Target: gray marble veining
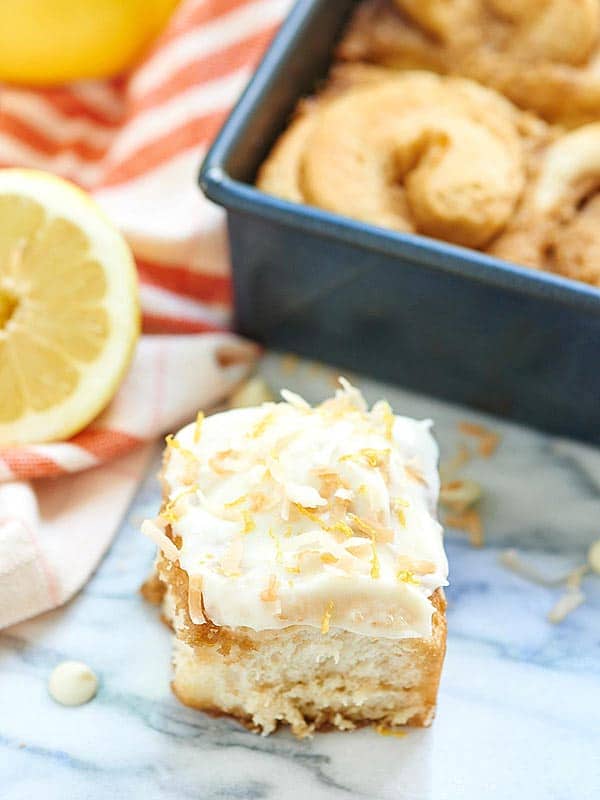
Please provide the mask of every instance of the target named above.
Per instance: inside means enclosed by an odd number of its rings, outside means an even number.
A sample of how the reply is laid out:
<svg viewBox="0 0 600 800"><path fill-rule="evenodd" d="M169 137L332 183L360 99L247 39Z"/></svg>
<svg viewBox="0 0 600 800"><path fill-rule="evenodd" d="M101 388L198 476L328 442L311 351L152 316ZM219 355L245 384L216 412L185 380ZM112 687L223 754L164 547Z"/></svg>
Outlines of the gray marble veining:
<svg viewBox="0 0 600 800"><path fill-rule="evenodd" d="M558 626L546 622L546 614L562 590L535 585L506 570L497 560L502 548L513 547L548 575L560 575L583 561L589 544L600 536L600 451L492 420L491 425L502 434L502 444L493 459L471 461L463 471L484 485L482 512L486 525L486 547L474 550L460 531L446 534L452 581L448 591L449 644L437 720L430 731L411 731L401 738L383 737L367 729L349 734L323 734L299 743L284 731L268 738L256 737L229 720L216 720L181 706L169 692L169 632L157 619L156 609L146 605L136 592L152 561L154 547L137 532L142 517L154 513L159 499L154 463L108 556L83 592L67 607L0 633L0 794L1 800L139 798L145 800L251 798L334 800L345 798L375 798L449 800L532 798L586 800L600 797L600 578L589 576L583 586L588 601ZM371 401L384 393L398 412L436 419L436 432L444 454L453 455L459 440L457 421L481 419L475 413L367 381L358 382ZM57 706L47 695L46 680L53 666L65 657L87 661L102 680L97 697L86 706L70 709ZM288 373L277 356L269 356L260 369L273 387L289 386L314 402L332 391L331 373L306 363Z"/></svg>

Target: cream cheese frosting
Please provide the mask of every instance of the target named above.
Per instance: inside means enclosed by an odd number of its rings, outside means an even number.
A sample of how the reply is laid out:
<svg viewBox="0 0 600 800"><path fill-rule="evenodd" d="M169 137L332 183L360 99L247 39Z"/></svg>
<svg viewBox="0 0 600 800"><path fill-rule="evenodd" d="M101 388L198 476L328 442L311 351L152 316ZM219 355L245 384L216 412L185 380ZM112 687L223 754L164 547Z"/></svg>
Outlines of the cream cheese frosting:
<svg viewBox="0 0 600 800"><path fill-rule="evenodd" d="M429 596L447 583L447 562L436 512L439 483L437 470L438 450L430 431L432 423L395 415L385 400L368 409L360 392L342 379L336 396L313 408L292 392L282 391L284 402L221 412L183 428L169 444L164 470L165 502L158 518L144 523L143 530L189 575L189 610L193 622L257 630L276 629L298 624L320 627L323 632L339 628L363 635L397 638L430 637L433 609Z"/></svg>

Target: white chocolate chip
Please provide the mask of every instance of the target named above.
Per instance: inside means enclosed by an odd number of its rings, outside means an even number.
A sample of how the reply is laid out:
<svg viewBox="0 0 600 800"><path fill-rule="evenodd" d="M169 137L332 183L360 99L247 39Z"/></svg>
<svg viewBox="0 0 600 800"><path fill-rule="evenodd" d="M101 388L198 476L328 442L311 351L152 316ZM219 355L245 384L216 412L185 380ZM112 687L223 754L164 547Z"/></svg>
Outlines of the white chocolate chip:
<svg viewBox="0 0 600 800"><path fill-rule="evenodd" d="M82 705L92 699L96 693L98 684L97 676L85 663L76 661L64 661L56 666L50 676L48 683L49 693L55 701L63 705L70 706Z"/></svg>
<svg viewBox="0 0 600 800"><path fill-rule="evenodd" d="M597 539L590 547L588 553L588 563L592 570L598 574L600 574L600 539Z"/></svg>

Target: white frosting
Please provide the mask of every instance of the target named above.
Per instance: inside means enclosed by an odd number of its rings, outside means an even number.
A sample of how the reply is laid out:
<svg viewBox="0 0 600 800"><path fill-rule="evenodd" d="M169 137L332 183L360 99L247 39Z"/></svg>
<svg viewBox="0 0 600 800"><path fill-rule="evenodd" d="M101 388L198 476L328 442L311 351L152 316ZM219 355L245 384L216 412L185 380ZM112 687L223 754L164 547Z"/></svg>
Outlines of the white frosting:
<svg viewBox="0 0 600 800"><path fill-rule="evenodd" d="M166 557L177 558L190 579L190 614L197 624L209 619L216 625L264 630L302 624L326 630L340 628L360 634L398 638L430 635L433 607L428 597L447 582L447 563L443 548L442 529L435 517L438 492L437 447L430 433L431 423L393 415L387 403L377 403L369 413L360 394L345 382L336 397L313 409L294 394L283 392L286 402L228 411L182 429L171 444L164 471L169 501L156 521L146 523L143 530L163 545ZM171 524L179 553L164 535L166 524Z"/></svg>

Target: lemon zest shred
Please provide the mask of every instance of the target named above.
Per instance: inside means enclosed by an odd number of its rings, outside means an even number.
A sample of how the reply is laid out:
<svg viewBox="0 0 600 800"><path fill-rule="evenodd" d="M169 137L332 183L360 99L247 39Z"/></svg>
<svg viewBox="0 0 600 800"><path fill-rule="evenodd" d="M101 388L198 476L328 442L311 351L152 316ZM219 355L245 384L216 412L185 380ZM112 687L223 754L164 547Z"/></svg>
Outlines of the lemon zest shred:
<svg viewBox="0 0 600 800"><path fill-rule="evenodd" d="M377 552L376 543L372 538L371 543L372 554L371 563L371 569L370 574L371 578L376 579L380 579L380 567L379 558Z"/></svg>
<svg viewBox="0 0 600 800"><path fill-rule="evenodd" d="M330 628L330 623L332 615L334 608L334 602L330 600L323 615L321 623L321 634L324 635L328 633Z"/></svg>
<svg viewBox="0 0 600 800"><path fill-rule="evenodd" d="M181 444L172 434L168 434L165 438L165 442L168 448L173 450L177 450L186 458L192 459L196 460L194 454L189 450L181 445Z"/></svg>
<svg viewBox="0 0 600 800"><path fill-rule="evenodd" d="M274 532L272 528L269 528L268 533L269 537L273 540L275 548L275 559L276 563L281 564L283 560L283 556L280 539L278 535Z"/></svg>
<svg viewBox="0 0 600 800"><path fill-rule="evenodd" d="M201 436L204 418L204 413L200 410L197 414L195 424L193 439L194 444L198 444L200 440Z"/></svg>
<svg viewBox="0 0 600 800"><path fill-rule="evenodd" d="M253 531L256 527L255 522L251 514L251 512L246 510L242 512L242 517L244 525L243 527L242 534L245 535Z"/></svg>
<svg viewBox="0 0 600 800"><path fill-rule="evenodd" d="M275 411L270 411L262 417L253 427L249 432L248 435L249 438L257 438L261 436L269 425L273 420L275 416Z"/></svg>
<svg viewBox="0 0 600 800"><path fill-rule="evenodd" d="M395 419L392 408L387 401L382 401L383 417L384 429L385 433L385 437L388 441L392 441L393 437L393 430Z"/></svg>
<svg viewBox="0 0 600 800"><path fill-rule="evenodd" d="M377 450L373 448L364 448L357 452L344 455L339 458L340 461L354 461L362 459L366 461L368 465L374 468L379 467L391 453L391 449Z"/></svg>
<svg viewBox="0 0 600 800"><path fill-rule="evenodd" d="M232 501L225 503L224 506L226 508L234 508L240 505L248 499L248 495L245 494Z"/></svg>
<svg viewBox="0 0 600 800"><path fill-rule="evenodd" d="M394 498L392 501L392 509L394 512L399 523L402 527L406 527L406 515L404 509L406 509L409 505L408 501L407 501L402 498Z"/></svg>
<svg viewBox="0 0 600 800"><path fill-rule="evenodd" d="M198 488L197 484L194 484L193 486L183 489L173 498L166 503L165 508L161 515L168 523L172 523L176 522L180 519L180 515L177 513L176 506L179 500L185 496L196 492Z"/></svg>
<svg viewBox="0 0 600 800"><path fill-rule="evenodd" d="M294 503L294 507L301 513L324 530L328 532L340 531L349 537L353 535L353 532L349 525L340 520L339 520L332 524L328 524L315 513L300 504Z"/></svg>
<svg viewBox="0 0 600 800"><path fill-rule="evenodd" d="M403 731L393 729L383 725L384 724L380 724L375 726L375 730L378 735L390 737L403 738L408 734Z"/></svg>
<svg viewBox="0 0 600 800"><path fill-rule="evenodd" d="M325 552L320 555L320 559L322 563L328 564L332 564L336 563L339 559L331 553Z"/></svg>
<svg viewBox="0 0 600 800"><path fill-rule="evenodd" d="M400 569L397 573L396 577L399 582L407 583L415 585L419 585L419 580L412 571Z"/></svg>

